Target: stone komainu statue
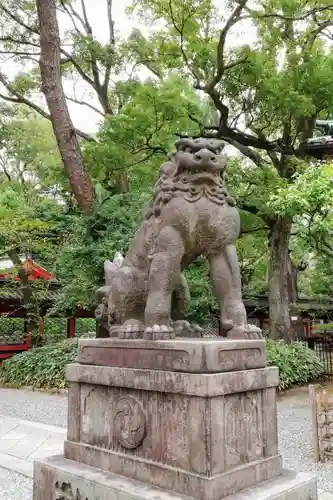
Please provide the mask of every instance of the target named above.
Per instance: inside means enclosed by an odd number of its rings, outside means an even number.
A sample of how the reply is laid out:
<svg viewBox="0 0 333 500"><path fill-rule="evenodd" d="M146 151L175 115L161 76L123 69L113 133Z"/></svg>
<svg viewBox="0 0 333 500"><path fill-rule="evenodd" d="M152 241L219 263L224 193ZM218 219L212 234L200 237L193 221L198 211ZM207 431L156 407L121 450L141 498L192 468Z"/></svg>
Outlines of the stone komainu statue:
<svg viewBox="0 0 333 500"><path fill-rule="evenodd" d="M181 325L190 326L184 321L189 294L187 284L182 272L188 266L200 255L206 256L209 262L211 277L220 306L222 327L230 338L256 338L261 336L261 331L248 324L245 309L242 301L240 273L237 257L236 244L240 229L240 220L234 201L229 194L224 179L226 157L221 154L224 147L223 141L201 139L181 139L176 142L176 152L169 155L169 160L161 166L159 178L154 187L152 199L144 221L135 234L127 255L121 263L106 272L106 286L97 291L97 297L102 302L95 315L105 326L107 320L110 335L126 338L166 339L175 337L175 327Z"/></svg>

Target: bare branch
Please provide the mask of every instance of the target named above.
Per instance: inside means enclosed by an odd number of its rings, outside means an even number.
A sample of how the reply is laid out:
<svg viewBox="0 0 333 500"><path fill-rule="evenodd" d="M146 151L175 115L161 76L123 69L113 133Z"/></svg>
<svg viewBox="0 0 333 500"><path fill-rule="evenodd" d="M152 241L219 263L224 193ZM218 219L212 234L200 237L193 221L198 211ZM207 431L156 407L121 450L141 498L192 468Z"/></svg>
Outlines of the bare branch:
<svg viewBox="0 0 333 500"><path fill-rule="evenodd" d="M4 35L6 36L0 36L0 42L9 42L14 44L30 46L35 47L39 49L40 47L38 43L34 43L33 41L24 39L25 38L19 39L18 39L9 35Z"/></svg>
<svg viewBox="0 0 333 500"><path fill-rule="evenodd" d="M86 29L87 33L92 34L92 28L89 21L87 14L85 5L85 1L83 0L81 0L81 5L83 16L84 22Z"/></svg>
<svg viewBox="0 0 333 500"><path fill-rule="evenodd" d="M255 18L259 19L274 18L280 19L286 21L300 21L304 20L313 15L327 10L328 11L333 8L333 4L329 4L329 5L321 7L317 6L307 11L303 14L299 16L286 16L282 14L274 13L264 13L262 14L257 11L246 8L246 11L249 12L250 16L245 18L251 18L251 19Z"/></svg>
<svg viewBox="0 0 333 500"><path fill-rule="evenodd" d="M89 103L85 101L77 99L77 98L66 95L66 99L72 102L80 105L89 107L91 109L104 117L105 115L101 110Z"/></svg>
<svg viewBox="0 0 333 500"><path fill-rule="evenodd" d="M72 12L69 8L69 5L67 4L62 0L60 0L60 2L63 8L63 12L65 12L70 18L72 22L74 28L77 33L82 36L86 36L85 35L78 26L76 22L74 17L75 17ZM80 19L79 19L81 23L82 25L82 20Z"/></svg>
<svg viewBox="0 0 333 500"><path fill-rule="evenodd" d="M0 73L0 82L6 87L8 91L12 93L16 97L7 96L1 93L0 94L0 98L6 101L15 103L20 104L24 104L26 105L51 122L51 116L46 112L39 106L32 101L28 99L17 91L12 85L8 83L6 79L2 73ZM95 140L92 136L76 128L76 133L82 138L91 142L94 142Z"/></svg>
<svg viewBox="0 0 333 500"><path fill-rule="evenodd" d="M39 30L38 30L37 26L30 26L24 22L22 18L16 14L14 14L11 10L4 6L4 5L1 1L0 6L0 10L3 10L10 18L16 22L30 33L39 34Z"/></svg>
<svg viewBox="0 0 333 500"><path fill-rule="evenodd" d="M327 20L326 22L320 23L312 33L314 40L318 35L322 34L325 36L327 36L327 34L323 32L328 28L333 26L333 20ZM327 38L330 38L332 34L328 32L330 36Z"/></svg>
<svg viewBox="0 0 333 500"><path fill-rule="evenodd" d="M6 55L10 55L16 57L20 56L21 57L27 56L26 57L30 58L33 56L37 56L37 57L41 54L37 52L32 52L16 51L12 51L10 50L6 51L0 50L0 54ZM32 60L34 60L33 58ZM38 63L38 60L37 61Z"/></svg>

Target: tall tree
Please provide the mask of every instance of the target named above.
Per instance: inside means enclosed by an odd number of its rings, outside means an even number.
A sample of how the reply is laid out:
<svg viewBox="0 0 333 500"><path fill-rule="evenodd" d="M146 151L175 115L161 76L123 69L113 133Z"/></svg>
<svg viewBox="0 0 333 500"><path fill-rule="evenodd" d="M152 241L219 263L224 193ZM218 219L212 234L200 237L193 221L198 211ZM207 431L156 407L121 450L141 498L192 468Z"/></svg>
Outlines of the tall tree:
<svg viewBox="0 0 333 500"><path fill-rule="evenodd" d="M224 2L223 8L216 8L212 0L198 2L178 0L171 2L164 0L135 0L131 11L147 24L163 18L163 27L157 32L153 32L146 37L137 31L132 36L130 45L133 58L156 73L166 67L191 80L196 89L210 98L218 114L216 123L200 123L201 135L223 138L240 151L252 164L243 169L253 175L270 178L272 193L293 183L296 174L304 168L302 143L305 137L309 137L316 117L329 115L333 110L332 92L333 62L331 46L326 47L323 38L331 25L333 4L327 0L322 2L294 0L286 3L282 0ZM294 220L292 215L273 210L266 192L265 204L249 203L256 195L252 181L242 203L242 209L258 214L268 228L268 285L271 331L273 337L290 338L290 324L288 280L290 237ZM251 44L245 36L236 38L243 30L252 31L254 36Z"/></svg>
<svg viewBox="0 0 333 500"><path fill-rule="evenodd" d="M94 190L90 179L85 167L83 157L74 126L70 117L62 84L60 68L60 39L55 0L37 0L37 7L40 31L40 66L42 85L42 89L47 102L51 118L52 125L59 149L68 177L71 188L74 195L81 210L85 213L89 213L92 208L94 197Z"/></svg>

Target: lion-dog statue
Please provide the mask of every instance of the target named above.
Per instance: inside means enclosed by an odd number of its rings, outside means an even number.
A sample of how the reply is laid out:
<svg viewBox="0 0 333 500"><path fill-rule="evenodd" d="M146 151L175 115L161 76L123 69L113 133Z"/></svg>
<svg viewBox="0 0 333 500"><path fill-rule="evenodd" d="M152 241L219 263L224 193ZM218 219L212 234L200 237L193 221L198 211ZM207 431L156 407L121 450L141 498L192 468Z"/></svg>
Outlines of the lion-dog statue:
<svg viewBox="0 0 333 500"><path fill-rule="evenodd" d="M222 153L224 141L185 138L176 141L176 152L169 154L169 160L161 166L159 178L154 187L152 199L144 221L135 234L127 254L119 267L109 275L105 286L98 291L97 296L102 302L95 315L101 321L107 317L110 335L123 338L166 339L175 338L175 324L190 326L184 319L189 296L187 283L182 271L201 255L209 260L211 278L220 306L221 325L228 338L257 338L261 336L261 330L247 324L247 318L241 295L241 280L236 249L236 243L240 230L240 218L233 198L229 195L225 182L226 157ZM197 328L199 336L201 328Z"/></svg>

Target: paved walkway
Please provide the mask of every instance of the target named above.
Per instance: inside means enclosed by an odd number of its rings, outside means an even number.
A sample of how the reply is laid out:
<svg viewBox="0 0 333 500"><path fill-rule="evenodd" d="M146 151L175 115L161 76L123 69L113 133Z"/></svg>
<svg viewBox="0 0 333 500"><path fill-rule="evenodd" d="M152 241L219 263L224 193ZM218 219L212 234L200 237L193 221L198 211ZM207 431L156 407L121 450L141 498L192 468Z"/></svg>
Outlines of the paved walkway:
<svg viewBox="0 0 333 500"><path fill-rule="evenodd" d="M33 477L33 463L35 459L42 459L54 454L61 454L63 450L63 443L65 439L67 430L62 427L57 427L25 420L0 415L0 467L19 473L31 478ZM319 491L319 500L333 500L333 493Z"/></svg>
<svg viewBox="0 0 333 500"><path fill-rule="evenodd" d="M20 473L32 478L33 476L33 463L35 459L42 459L48 456L62 453L63 449L63 445L66 435L66 429L19 419L0 415L0 467Z"/></svg>

